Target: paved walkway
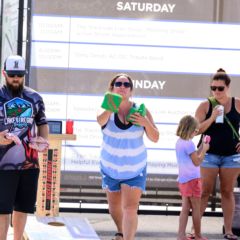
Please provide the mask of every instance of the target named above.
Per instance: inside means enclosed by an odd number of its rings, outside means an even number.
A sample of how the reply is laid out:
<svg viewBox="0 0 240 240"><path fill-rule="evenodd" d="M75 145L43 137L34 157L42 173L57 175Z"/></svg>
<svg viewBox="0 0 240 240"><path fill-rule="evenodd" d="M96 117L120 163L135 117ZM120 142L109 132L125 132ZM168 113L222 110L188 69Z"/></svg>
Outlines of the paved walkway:
<svg viewBox="0 0 240 240"><path fill-rule="evenodd" d="M136 240L176 240L176 234L178 227L178 216L149 215L139 215L139 220L138 229L136 237ZM115 232L115 227L112 220L108 214L102 214L80 213L61 213L60 216L73 216L81 218L87 218L90 223L95 230L101 240L111 240ZM222 226L223 226L221 217L204 217L202 221L202 229L203 235L207 237L210 240L216 240L223 239L222 230ZM12 240L12 232L10 228L8 240ZM190 229L191 223L191 219L189 217L188 232Z"/></svg>
<svg viewBox="0 0 240 240"><path fill-rule="evenodd" d="M176 240L176 234L178 227L178 216L167 216L145 215L139 215L138 232L137 230L136 240ZM112 220L108 214L82 214L79 216L87 217L89 221L97 233L101 240L110 240L113 235L114 235L115 231L115 227ZM222 217L204 217L202 223L203 235L210 239L215 240L223 239L222 230ZM191 219L189 219L189 224L188 228L190 231Z"/></svg>

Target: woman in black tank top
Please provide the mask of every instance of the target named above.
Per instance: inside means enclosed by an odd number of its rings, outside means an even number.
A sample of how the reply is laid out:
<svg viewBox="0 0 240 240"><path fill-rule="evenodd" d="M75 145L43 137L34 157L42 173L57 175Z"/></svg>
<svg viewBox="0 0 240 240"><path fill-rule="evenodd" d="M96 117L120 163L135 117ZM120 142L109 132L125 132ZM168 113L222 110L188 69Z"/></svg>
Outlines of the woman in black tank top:
<svg viewBox="0 0 240 240"><path fill-rule="evenodd" d="M232 232L232 224L235 205L234 200L233 189L237 182L237 178L240 174L240 146L239 139L234 132L235 130L238 134L240 119L240 99L231 97L229 95L230 78L223 69L219 69L212 79L210 89L214 99L217 101L217 106L212 105L211 101L207 100L200 104L196 111L195 116L199 121L200 123L199 133L205 134L211 136L210 148L207 153L205 158L201 166L201 172L203 183L203 192L201 202L202 215L203 214L208 203L208 199L214 188L217 177L219 174L222 209L223 211L225 232L224 239L238 239ZM231 123L229 125L224 117L224 123L216 123L216 119L221 113L218 105L222 105L224 108L224 113Z"/></svg>

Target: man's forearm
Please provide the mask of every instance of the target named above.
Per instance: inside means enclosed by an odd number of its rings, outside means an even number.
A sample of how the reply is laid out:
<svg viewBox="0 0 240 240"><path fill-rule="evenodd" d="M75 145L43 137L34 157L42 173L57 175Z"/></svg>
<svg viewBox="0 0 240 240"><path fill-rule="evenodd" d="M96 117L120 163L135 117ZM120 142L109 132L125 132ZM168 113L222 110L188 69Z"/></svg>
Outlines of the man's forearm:
<svg viewBox="0 0 240 240"><path fill-rule="evenodd" d="M38 131L37 135L40 136L45 139L48 139L49 129L48 124L46 124L38 126Z"/></svg>

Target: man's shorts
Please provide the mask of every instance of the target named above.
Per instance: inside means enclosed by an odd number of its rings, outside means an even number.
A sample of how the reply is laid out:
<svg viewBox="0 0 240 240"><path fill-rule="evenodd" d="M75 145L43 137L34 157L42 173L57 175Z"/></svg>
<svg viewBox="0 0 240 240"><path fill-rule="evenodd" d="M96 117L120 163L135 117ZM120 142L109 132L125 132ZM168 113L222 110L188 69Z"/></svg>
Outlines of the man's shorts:
<svg viewBox="0 0 240 240"><path fill-rule="evenodd" d="M202 182L200 178L196 178L198 179L194 179L185 183L179 183L179 188L180 192L183 197L196 197L200 198L202 193Z"/></svg>
<svg viewBox="0 0 240 240"><path fill-rule="evenodd" d="M35 205L37 192L38 179L39 173L39 169L29 169L27 170L0 170L0 214L9 214L13 212L13 210L26 213L33 213Z"/></svg>
<svg viewBox="0 0 240 240"><path fill-rule="evenodd" d="M228 156L224 156L212 154L208 153L209 154L206 154L204 159L201 165L201 167L208 168L240 168L240 154L237 154Z"/></svg>
<svg viewBox="0 0 240 240"><path fill-rule="evenodd" d="M122 183L124 186L124 184L134 188L138 188L142 190L144 192L146 188L146 167L139 175L133 178L129 179L114 179L110 177L102 172L102 188L105 189L109 190L111 192L115 192L120 191Z"/></svg>

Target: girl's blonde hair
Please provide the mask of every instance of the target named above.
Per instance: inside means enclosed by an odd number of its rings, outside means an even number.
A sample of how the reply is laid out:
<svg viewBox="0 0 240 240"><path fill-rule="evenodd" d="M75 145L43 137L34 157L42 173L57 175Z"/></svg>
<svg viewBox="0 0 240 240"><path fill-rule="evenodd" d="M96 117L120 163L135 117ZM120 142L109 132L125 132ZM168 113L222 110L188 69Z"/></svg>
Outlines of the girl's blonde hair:
<svg viewBox="0 0 240 240"><path fill-rule="evenodd" d="M186 115L180 120L176 133L176 135L185 140L187 140L191 138L191 136L193 133L197 128L199 124L197 120L193 117L190 115Z"/></svg>

